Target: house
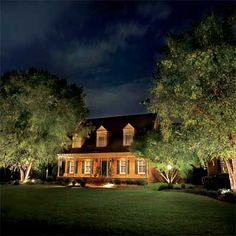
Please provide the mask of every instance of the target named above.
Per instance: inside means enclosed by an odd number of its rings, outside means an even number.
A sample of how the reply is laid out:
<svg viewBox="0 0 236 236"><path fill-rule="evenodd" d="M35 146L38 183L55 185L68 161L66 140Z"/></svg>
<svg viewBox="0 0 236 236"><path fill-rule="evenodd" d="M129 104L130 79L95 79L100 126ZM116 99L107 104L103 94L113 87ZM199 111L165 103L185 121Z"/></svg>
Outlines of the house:
<svg viewBox="0 0 236 236"><path fill-rule="evenodd" d="M92 119L88 120L95 128L87 138L80 137L75 134L72 140L72 146L62 154L58 154L58 176L67 177L85 177L94 178L101 177L125 179L143 179L149 182L153 177L152 175L153 169L150 162L146 159L136 158L129 150L135 135L138 132L153 129L155 118L155 114L141 114L135 115L111 117Z"/></svg>
<svg viewBox="0 0 236 236"><path fill-rule="evenodd" d="M86 138L74 135L72 139L72 145L64 153L58 154L58 177L72 177L95 178L102 177L107 178L132 179L142 179L149 182L155 180L164 181L159 172L154 168L152 166L151 162L146 159L137 158L129 150L134 138L135 134L153 129L155 124L156 114L138 114L140 115L119 116L94 119L88 119L87 122L91 123L94 129ZM217 160L208 163L208 175L214 175L222 173L221 166L223 165Z"/></svg>

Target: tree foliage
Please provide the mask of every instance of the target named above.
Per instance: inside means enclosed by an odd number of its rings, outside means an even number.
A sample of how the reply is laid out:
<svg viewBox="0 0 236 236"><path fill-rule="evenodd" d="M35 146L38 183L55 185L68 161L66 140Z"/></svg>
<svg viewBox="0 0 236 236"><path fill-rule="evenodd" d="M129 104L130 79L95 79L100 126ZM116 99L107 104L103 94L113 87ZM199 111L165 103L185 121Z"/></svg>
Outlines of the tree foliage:
<svg viewBox="0 0 236 236"><path fill-rule="evenodd" d="M42 164L46 164L54 160L56 154L70 143L70 135L77 131L83 132L80 125L83 122L87 111L84 102L84 94L82 88L74 84L70 84L65 80L60 79L48 72L34 69L22 72L17 72L13 71L1 76L0 85L0 166L9 166L18 168L27 175L32 165L35 168Z"/></svg>
<svg viewBox="0 0 236 236"><path fill-rule="evenodd" d="M167 52L165 56L157 65L157 71L155 80L151 89L151 94L149 106L150 111L157 113L159 118L161 134L164 140L171 143L174 137L177 140L174 145L178 145L191 155L196 154L202 164L216 157L220 157L226 164L230 177L232 189L236 190L236 144L235 140L236 132L236 114L235 110L236 106L236 54L235 39L233 34L235 22L235 16L221 18L212 13L193 26L191 31L178 34L169 34L167 38ZM181 120L182 126L180 137L176 136L172 128L170 116L177 117ZM179 145L177 141L184 142L184 145Z"/></svg>
<svg viewBox="0 0 236 236"><path fill-rule="evenodd" d="M133 152L137 155L146 156L156 163L157 167L163 172L169 162L183 174L190 165L196 164L196 160L202 165L206 166L207 162L216 157L221 158L225 163L229 173L232 189L236 190L236 144L235 140L236 132L236 59L236 52L234 32L235 28L235 16L220 18L213 13L206 16L199 22L194 25L190 31L177 34L168 34L166 38L167 43L165 56L157 65L157 69L151 90L148 105L149 110L157 114L157 122L160 133L154 131L150 134L143 136L143 141L136 140L132 148ZM172 125L177 121L181 123L181 127L177 131Z"/></svg>

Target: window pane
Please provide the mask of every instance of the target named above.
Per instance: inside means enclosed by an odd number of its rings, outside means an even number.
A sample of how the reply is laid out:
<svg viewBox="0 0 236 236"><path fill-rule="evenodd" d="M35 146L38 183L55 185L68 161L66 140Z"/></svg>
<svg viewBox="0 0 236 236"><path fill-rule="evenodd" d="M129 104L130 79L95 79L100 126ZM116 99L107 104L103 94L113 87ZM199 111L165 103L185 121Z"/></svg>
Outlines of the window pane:
<svg viewBox="0 0 236 236"><path fill-rule="evenodd" d="M70 161L69 173L74 173L74 161Z"/></svg>
<svg viewBox="0 0 236 236"><path fill-rule="evenodd" d="M84 170L85 168L85 173L91 173L91 161L85 161L85 167Z"/></svg>
<svg viewBox="0 0 236 236"><path fill-rule="evenodd" d="M131 134L126 134L125 137L125 144L127 145L131 145L133 141L133 135Z"/></svg>
<svg viewBox="0 0 236 236"><path fill-rule="evenodd" d="M146 171L146 165L145 161L141 160L143 161L139 161L138 164L138 172L141 173L145 173Z"/></svg>
<svg viewBox="0 0 236 236"><path fill-rule="evenodd" d="M120 161L120 173L126 173L126 161Z"/></svg>
<svg viewBox="0 0 236 236"><path fill-rule="evenodd" d="M98 139L98 146L105 146L105 136L99 136Z"/></svg>

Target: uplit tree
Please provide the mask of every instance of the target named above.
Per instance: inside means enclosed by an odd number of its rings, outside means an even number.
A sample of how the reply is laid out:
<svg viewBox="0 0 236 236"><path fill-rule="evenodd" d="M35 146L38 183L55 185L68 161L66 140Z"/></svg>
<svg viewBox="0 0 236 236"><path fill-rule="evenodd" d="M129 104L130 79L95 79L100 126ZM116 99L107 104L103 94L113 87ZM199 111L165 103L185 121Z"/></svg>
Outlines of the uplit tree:
<svg viewBox="0 0 236 236"><path fill-rule="evenodd" d="M68 145L71 140L69 136L78 131L83 132L81 126L87 112L84 102L84 94L82 89L74 84L70 84L65 80L60 79L49 73L44 71L33 69L23 72L9 72L2 76L0 80L0 165L4 167L19 168L22 181L27 181L32 168L36 168L43 164L47 164L55 160L56 154Z"/></svg>
<svg viewBox="0 0 236 236"><path fill-rule="evenodd" d="M210 14L194 25L191 31L178 34L170 34L167 38L167 49L165 57L157 64L157 71L155 80L151 89L151 93L149 107L150 111L157 113L159 117L161 135L165 141L171 143L174 137L176 139L175 144L177 149L184 148L185 152L189 154L196 154L201 164L205 164L209 161L216 157L221 159L227 167L232 190L236 192L236 114L235 110L236 106L236 52L234 32L235 32L235 16L231 16L226 18L219 18L214 14ZM176 117L181 120L182 128L179 136L181 139L176 136L172 128L171 116ZM186 143L180 145L178 141ZM186 158L186 164L189 162ZM186 137L185 141L182 137ZM164 152L168 153L168 149Z"/></svg>
<svg viewBox="0 0 236 236"><path fill-rule="evenodd" d="M156 130L150 131L144 134L137 135L131 147L131 150L136 156L148 159L152 161L153 166L157 168L164 180L168 183L173 183L178 181L179 177L183 179L187 177L188 173L195 167L199 166L197 155L193 153L190 154L187 150L186 145L185 138L178 135L180 135L179 131L181 127L178 125L172 125L173 135L168 140L164 140L162 135L160 131Z"/></svg>

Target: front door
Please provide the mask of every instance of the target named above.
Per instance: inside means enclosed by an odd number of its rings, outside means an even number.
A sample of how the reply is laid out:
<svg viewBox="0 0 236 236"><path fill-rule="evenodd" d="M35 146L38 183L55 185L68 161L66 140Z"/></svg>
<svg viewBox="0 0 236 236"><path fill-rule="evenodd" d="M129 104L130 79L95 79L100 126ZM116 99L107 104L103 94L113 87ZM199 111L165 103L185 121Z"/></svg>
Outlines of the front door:
<svg viewBox="0 0 236 236"><path fill-rule="evenodd" d="M102 169L101 167L102 171L102 176L107 176L107 161L102 161Z"/></svg>

